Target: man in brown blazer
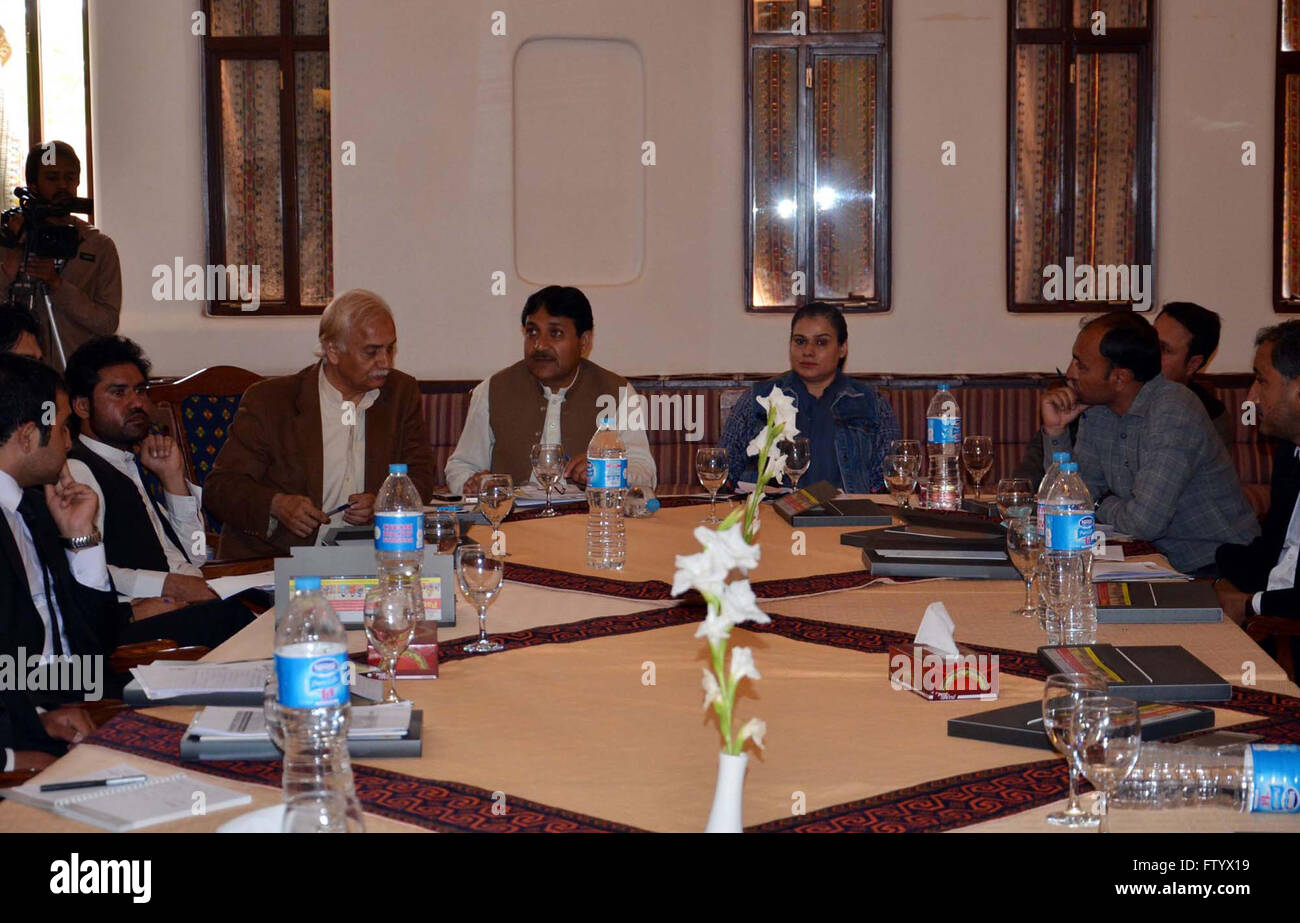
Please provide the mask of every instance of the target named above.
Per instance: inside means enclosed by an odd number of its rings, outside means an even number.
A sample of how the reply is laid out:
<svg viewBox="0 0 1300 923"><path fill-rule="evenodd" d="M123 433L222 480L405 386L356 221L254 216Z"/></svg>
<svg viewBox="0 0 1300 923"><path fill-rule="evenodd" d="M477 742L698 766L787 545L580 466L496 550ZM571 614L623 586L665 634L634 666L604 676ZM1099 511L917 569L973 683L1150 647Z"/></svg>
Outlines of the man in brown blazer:
<svg viewBox="0 0 1300 923"><path fill-rule="evenodd" d="M372 520L375 497L391 463L404 463L421 496L428 499L435 485L434 460L415 379L392 367L397 345L395 323L387 303L370 291L354 289L334 297L320 319L318 362L295 374L268 379L251 386L243 397L225 443L204 486L204 504L223 524L218 554L222 559L288 554L290 546L314 543L318 529L328 523L362 525Z"/></svg>

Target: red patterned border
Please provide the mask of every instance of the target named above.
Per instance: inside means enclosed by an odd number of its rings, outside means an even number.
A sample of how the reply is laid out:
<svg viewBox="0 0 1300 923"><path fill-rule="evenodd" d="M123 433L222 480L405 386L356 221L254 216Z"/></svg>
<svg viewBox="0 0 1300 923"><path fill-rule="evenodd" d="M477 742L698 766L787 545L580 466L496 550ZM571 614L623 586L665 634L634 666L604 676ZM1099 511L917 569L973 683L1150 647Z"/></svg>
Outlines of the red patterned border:
<svg viewBox="0 0 1300 923"><path fill-rule="evenodd" d="M504 575L507 580L554 589L591 593L628 599L657 600L673 599L670 583L658 580L634 582L570 572L506 561ZM751 582L751 588L759 599L778 599L866 587L876 582L866 569L846 572ZM699 602L699 597L693 591L682 600ZM894 582L901 582L907 578L896 578Z"/></svg>

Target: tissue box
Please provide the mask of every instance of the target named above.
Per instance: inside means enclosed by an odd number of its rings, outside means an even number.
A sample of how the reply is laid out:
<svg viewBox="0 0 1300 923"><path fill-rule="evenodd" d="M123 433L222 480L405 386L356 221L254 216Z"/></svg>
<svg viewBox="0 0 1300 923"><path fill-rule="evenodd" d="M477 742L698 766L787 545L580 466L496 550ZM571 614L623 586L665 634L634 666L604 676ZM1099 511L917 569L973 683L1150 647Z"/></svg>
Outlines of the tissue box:
<svg viewBox="0 0 1300 923"><path fill-rule="evenodd" d="M889 675L891 686L896 689L911 691L929 701L954 701L972 699L989 701L998 699L999 672L998 655L977 653L962 644L957 645L959 656L946 655L928 646L911 643L901 643L889 646Z"/></svg>
<svg viewBox="0 0 1300 923"><path fill-rule="evenodd" d="M416 629L412 642L398 659L396 670L399 679L438 678L438 650L437 623L423 620ZM367 646L366 663L376 668L381 664L381 658L372 646Z"/></svg>

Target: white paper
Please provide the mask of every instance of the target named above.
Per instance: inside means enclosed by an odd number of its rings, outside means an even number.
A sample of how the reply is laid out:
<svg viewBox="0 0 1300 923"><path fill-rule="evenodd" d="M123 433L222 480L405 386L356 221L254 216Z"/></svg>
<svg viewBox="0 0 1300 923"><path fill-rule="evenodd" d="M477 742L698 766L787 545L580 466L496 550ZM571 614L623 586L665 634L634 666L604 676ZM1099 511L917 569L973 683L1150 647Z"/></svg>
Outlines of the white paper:
<svg viewBox="0 0 1300 923"><path fill-rule="evenodd" d="M128 763L122 762L106 768L82 772L58 778L43 776L41 782L0 790L0 797L4 797L37 807L51 809L56 802L78 793L93 792L101 789L80 789L40 792L40 785L64 782L95 780L131 776L148 775L145 771Z"/></svg>
<svg viewBox="0 0 1300 923"><path fill-rule="evenodd" d="M1108 540L1114 542L1125 542L1133 540L1133 536L1116 531L1113 525L1105 524L1098 524L1097 529L1107 536Z"/></svg>
<svg viewBox="0 0 1300 923"><path fill-rule="evenodd" d="M269 735L263 709L216 706L207 706L198 713L189 725L188 734L204 739L266 739ZM404 736L409 727L412 707L410 702L369 706L354 706L350 713L349 739L395 739Z"/></svg>
<svg viewBox="0 0 1300 923"><path fill-rule="evenodd" d="M267 660L229 664L174 662L159 661L145 666L131 668L131 672L148 698L153 699L205 693L228 692L261 692L273 667L273 661Z"/></svg>
<svg viewBox="0 0 1300 923"><path fill-rule="evenodd" d="M273 571L252 574L214 578L207 581L209 588L224 600L247 589L258 588L274 590L275 579Z"/></svg>
<svg viewBox="0 0 1300 923"><path fill-rule="evenodd" d="M927 607L916 633L915 640L916 645L926 646L946 656L960 656L953 636L955 624L942 602L934 602Z"/></svg>
<svg viewBox="0 0 1300 923"><path fill-rule="evenodd" d="M1092 572L1093 582L1138 581L1180 581L1191 580L1189 576L1149 561L1128 561L1117 563L1105 561L1094 561Z"/></svg>
<svg viewBox="0 0 1300 923"><path fill-rule="evenodd" d="M1099 561L1117 563L1125 561L1125 555L1122 547L1116 544L1107 544L1103 554L1099 554L1094 551L1094 564Z"/></svg>

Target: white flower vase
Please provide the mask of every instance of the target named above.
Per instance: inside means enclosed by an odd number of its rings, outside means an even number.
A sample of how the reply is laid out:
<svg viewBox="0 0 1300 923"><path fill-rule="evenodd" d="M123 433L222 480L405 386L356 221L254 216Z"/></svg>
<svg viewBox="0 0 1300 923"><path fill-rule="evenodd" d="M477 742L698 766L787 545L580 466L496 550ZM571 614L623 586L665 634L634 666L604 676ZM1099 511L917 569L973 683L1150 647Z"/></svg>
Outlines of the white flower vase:
<svg viewBox="0 0 1300 923"><path fill-rule="evenodd" d="M737 755L720 753L718 773L714 797L705 831L707 833L741 833L743 829L742 813L744 781L748 758L747 752Z"/></svg>

